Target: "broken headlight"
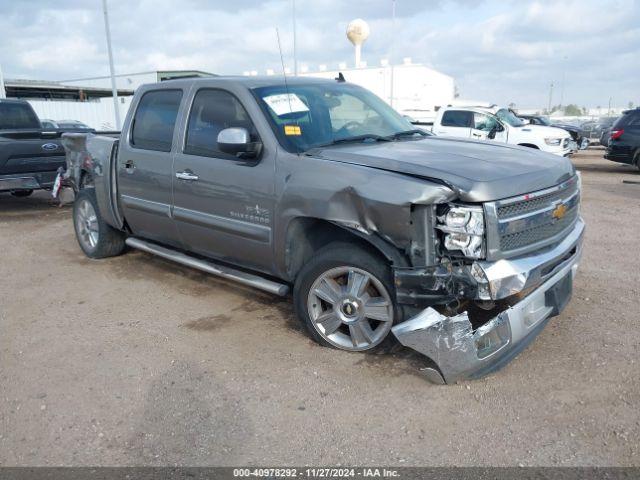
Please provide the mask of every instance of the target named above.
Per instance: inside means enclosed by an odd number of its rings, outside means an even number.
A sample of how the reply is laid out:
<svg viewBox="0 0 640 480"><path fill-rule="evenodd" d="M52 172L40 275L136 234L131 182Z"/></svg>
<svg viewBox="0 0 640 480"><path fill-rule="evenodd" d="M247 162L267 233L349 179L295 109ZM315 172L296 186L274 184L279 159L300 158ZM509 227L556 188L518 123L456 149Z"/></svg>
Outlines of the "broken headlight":
<svg viewBox="0 0 640 480"><path fill-rule="evenodd" d="M438 223L436 227L444 233L444 247L450 251L459 251L466 257L475 259L484 257L484 215L481 207L473 206L467 206L449 205L446 210L442 214L437 216Z"/></svg>

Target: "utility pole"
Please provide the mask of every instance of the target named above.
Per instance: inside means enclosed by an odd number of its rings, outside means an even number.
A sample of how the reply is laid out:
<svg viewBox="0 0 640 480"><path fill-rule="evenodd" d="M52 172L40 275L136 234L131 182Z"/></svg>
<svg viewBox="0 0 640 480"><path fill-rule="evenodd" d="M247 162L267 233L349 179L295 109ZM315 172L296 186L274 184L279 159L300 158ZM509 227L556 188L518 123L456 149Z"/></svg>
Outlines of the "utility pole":
<svg viewBox="0 0 640 480"><path fill-rule="evenodd" d="M293 46L294 68L294 76L297 76L298 72L297 53L297 48L296 13L296 1L292 0L293 14Z"/></svg>
<svg viewBox="0 0 640 480"><path fill-rule="evenodd" d="M391 70L390 71L390 106L393 107L394 105L394 45L396 33L395 29L396 0L392 0L392 35L390 47L390 57L389 61Z"/></svg>
<svg viewBox="0 0 640 480"><path fill-rule="evenodd" d="M4 79L1 66L0 64L0 99L6 98L6 92L5 88Z"/></svg>
<svg viewBox="0 0 640 480"><path fill-rule="evenodd" d="M116 127L117 131L121 129L121 123L120 114L117 91L113 58L112 48L107 6L107 0L103 0L103 8L105 28L109 61L110 73L115 117Z"/></svg>
<svg viewBox="0 0 640 480"><path fill-rule="evenodd" d="M550 116L551 113L552 101L553 89L554 85L552 81L550 84L549 94L548 107L547 111Z"/></svg>
<svg viewBox="0 0 640 480"><path fill-rule="evenodd" d="M560 107L563 107L563 101L565 85L566 67L566 65L568 57L564 56L563 62L562 79L561 87L560 102Z"/></svg>

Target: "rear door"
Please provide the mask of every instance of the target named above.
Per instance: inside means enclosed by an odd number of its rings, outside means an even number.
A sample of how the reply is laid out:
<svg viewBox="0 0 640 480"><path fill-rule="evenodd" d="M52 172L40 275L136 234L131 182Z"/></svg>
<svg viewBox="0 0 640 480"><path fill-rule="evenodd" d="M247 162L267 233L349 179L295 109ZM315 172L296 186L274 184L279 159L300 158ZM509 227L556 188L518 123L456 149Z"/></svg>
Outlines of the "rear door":
<svg viewBox="0 0 640 480"><path fill-rule="evenodd" d="M271 258L272 218L274 210L275 149L264 146L260 157L256 159L242 159L219 151L217 137L221 130L232 127L247 128L254 142L261 138L252 119L238 96L228 90L220 88L201 88L193 93L183 145L176 154L173 175L174 205L173 213L185 248L206 256L220 259L267 272L271 270Z"/></svg>
<svg viewBox="0 0 640 480"><path fill-rule="evenodd" d="M473 112L465 110L448 110L443 113L441 121L439 125L435 126L433 131L438 135L460 137L465 138L469 138L471 134L471 127L473 123Z"/></svg>
<svg viewBox="0 0 640 480"><path fill-rule="evenodd" d="M124 217L135 235L171 245L180 246L179 238L175 224L171 217L173 160L172 147L174 140L178 113L184 92L180 88L147 90L140 98L136 105L131 106L136 109L133 117L125 127L126 137L120 144L118 158L118 187Z"/></svg>

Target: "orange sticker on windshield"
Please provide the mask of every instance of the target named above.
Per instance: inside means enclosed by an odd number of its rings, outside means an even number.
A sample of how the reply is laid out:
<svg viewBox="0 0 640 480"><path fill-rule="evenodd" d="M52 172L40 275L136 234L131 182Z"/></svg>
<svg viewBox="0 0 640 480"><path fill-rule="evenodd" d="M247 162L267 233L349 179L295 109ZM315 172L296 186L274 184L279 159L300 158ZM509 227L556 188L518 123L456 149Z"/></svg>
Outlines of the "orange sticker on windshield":
<svg viewBox="0 0 640 480"><path fill-rule="evenodd" d="M290 136L297 136L301 135L301 130L300 126L296 125L285 125L284 127L284 131L285 135Z"/></svg>

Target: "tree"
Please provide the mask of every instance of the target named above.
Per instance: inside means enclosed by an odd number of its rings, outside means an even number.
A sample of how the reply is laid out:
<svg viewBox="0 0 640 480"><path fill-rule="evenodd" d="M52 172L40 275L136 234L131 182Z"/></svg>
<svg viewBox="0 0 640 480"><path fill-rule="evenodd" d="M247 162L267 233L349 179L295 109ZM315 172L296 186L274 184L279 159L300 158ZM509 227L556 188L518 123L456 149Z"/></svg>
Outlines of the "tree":
<svg viewBox="0 0 640 480"><path fill-rule="evenodd" d="M582 109L576 105L574 104L568 104L564 109L564 114L567 116L578 116L582 115Z"/></svg>

